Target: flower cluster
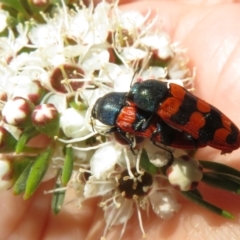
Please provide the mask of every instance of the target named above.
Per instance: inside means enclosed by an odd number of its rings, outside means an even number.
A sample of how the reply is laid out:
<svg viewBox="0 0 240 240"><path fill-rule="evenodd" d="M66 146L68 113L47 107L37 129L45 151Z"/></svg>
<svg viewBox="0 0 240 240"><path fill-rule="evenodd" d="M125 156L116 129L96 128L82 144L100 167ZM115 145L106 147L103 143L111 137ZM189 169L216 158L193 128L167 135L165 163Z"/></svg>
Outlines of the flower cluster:
<svg viewBox="0 0 240 240"><path fill-rule="evenodd" d="M0 96L1 102L0 147L1 156L0 167L1 177L0 186L2 190L12 187L14 194L24 194L25 199L29 198L37 188L41 181L57 176L56 188L53 192L53 211L57 214L62 206L63 198L56 200L55 193L70 188L75 189L79 205L86 199L98 196L103 197L99 205L103 208L106 227L102 236L106 236L108 229L115 225L123 224L123 231L135 208L138 213L140 227L144 236L145 233L141 218L141 211L151 209L162 219L170 218L181 208L175 197L175 191L184 191L187 197L211 209L211 206L202 199L200 194L191 190L196 188L203 176L203 167L207 167L208 163L202 162L202 166L197 160L189 156L187 151L166 147L160 148L152 144L150 140L131 136L134 142L134 152L126 141L116 132L106 134L111 128L92 118L91 112L96 100L110 92L124 92L128 91L132 81L143 81L147 79L154 79L167 82L174 82L192 91L195 71L188 68L188 60L185 55L185 50L180 48L177 43L171 43L168 34L154 27L159 17L149 11L144 15L137 12L120 12L116 3L110 4L103 1L94 8L92 2L88 7L76 5L66 6L62 0L61 4L53 5L50 12L40 12L41 22L36 19L20 22L11 29L7 24L8 13L2 10L0 14L3 20L1 30L6 33L0 40ZM227 212L224 216L231 217ZM168 151L173 154L169 157ZM221 211L215 209L217 214Z"/></svg>

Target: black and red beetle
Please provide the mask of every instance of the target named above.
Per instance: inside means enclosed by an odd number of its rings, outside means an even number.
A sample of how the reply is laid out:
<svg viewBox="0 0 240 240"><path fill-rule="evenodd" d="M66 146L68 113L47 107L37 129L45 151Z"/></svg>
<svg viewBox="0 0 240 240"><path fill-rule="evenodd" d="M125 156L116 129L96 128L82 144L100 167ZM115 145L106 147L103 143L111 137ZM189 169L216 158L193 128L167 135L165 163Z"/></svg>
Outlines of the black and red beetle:
<svg viewBox="0 0 240 240"><path fill-rule="evenodd" d="M142 82L138 82L133 85L126 97L127 102L131 102L139 108L152 114L156 114L166 123L176 129L184 132L194 139L202 143L222 151L222 154L226 153L230 153L234 150L240 148L240 142L239 129L229 118L216 108L203 100L197 97L179 85L173 83L169 83L156 80L147 80Z"/></svg>
<svg viewBox="0 0 240 240"><path fill-rule="evenodd" d="M125 104L125 98L127 93L121 92L111 92L102 97L98 99L93 107L92 112L92 117L107 125L112 126L112 128L109 132L118 131L116 132L122 133L123 137L126 137L125 133L129 133L135 136L149 138L156 146L158 142L159 143L176 148L186 149L190 149L207 146L192 138L189 138L185 132L176 130L167 124L157 115L139 108L134 104ZM130 147L132 142L129 139Z"/></svg>

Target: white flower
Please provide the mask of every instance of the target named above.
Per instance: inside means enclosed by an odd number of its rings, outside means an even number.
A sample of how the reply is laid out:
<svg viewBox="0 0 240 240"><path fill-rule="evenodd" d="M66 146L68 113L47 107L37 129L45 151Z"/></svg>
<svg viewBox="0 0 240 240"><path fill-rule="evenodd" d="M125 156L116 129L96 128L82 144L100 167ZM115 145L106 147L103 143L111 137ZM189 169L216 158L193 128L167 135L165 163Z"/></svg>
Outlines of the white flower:
<svg viewBox="0 0 240 240"><path fill-rule="evenodd" d="M76 138L84 136L88 134L89 132L88 128L86 127L86 123L85 119L86 111L79 111L73 108L67 108L62 114L60 118L60 126L66 136L70 138Z"/></svg>
<svg viewBox="0 0 240 240"><path fill-rule="evenodd" d="M135 209L137 209L139 221L139 225L144 237L145 233L141 215L141 209L149 212L149 206L152 206L153 211L161 218L165 219L169 218L180 209L180 204L176 203L175 197L168 185L165 179L160 176L155 177L145 172L136 173L136 168L132 168L133 177L128 175L128 170L124 168L115 167L111 174L109 174L105 177L97 178L93 176L89 178L85 186L84 192L84 196L88 198L96 196L102 196L102 200L99 206L103 208L106 224L103 240L107 233L107 232L112 226L121 224L123 225L122 234L124 233L127 222L132 215Z"/></svg>
<svg viewBox="0 0 240 240"><path fill-rule="evenodd" d="M104 212L104 216L106 223L105 229L104 232L104 236L107 234L107 230L111 229L113 226L123 224L123 228L122 235L127 225L128 220L130 219L134 212L133 204L135 203L131 200L126 199L122 198L119 198L117 204L113 202L111 203L106 207L105 208Z"/></svg>
<svg viewBox="0 0 240 240"><path fill-rule="evenodd" d="M134 32L135 31L139 28L143 26L144 22L145 22L149 15L147 13L145 17L140 13L136 11L134 11L120 12L119 9L115 9L117 13L115 16L119 18L116 20L117 25L118 24L123 28L121 29L126 29L130 31L130 32Z"/></svg>
<svg viewBox="0 0 240 240"><path fill-rule="evenodd" d="M95 6L94 13L91 7L82 9L77 12L74 16L69 18L67 22L68 28L67 35L72 38L76 40L84 45L88 45L91 46L95 44L100 44L106 41L108 35L109 29L109 20L108 16L110 8L110 4L104 1ZM69 16L64 16L67 18Z"/></svg>
<svg viewBox="0 0 240 240"><path fill-rule="evenodd" d="M81 65L85 71L89 73L89 74L97 70L101 69L102 66L106 63L108 63L110 56L109 52L106 49L98 47L98 49L91 48L85 56L83 60L82 61Z"/></svg>
<svg viewBox="0 0 240 240"><path fill-rule="evenodd" d="M89 198L99 196L103 196L112 191L115 187L116 182L112 179L100 179L93 176L90 176L85 185L84 190L84 196L85 198Z"/></svg>
<svg viewBox="0 0 240 240"><path fill-rule="evenodd" d="M151 193L149 197L152 207L152 208L156 215L163 219L167 219L171 218L174 214L174 213L178 212L181 206L176 200L174 195L170 192L158 191L159 192L155 191L157 192Z"/></svg>
<svg viewBox="0 0 240 240"><path fill-rule="evenodd" d="M133 70L128 68L124 65L119 65L112 63L106 63L101 69L99 73L99 78L102 79L106 82L107 79L109 83L112 83L113 85L113 90L119 92L125 92L129 90L132 79L134 74Z"/></svg>
<svg viewBox="0 0 240 240"><path fill-rule="evenodd" d="M170 78L173 79L183 79L183 80L188 77L191 77L190 72L191 71L187 68L188 60L187 58L181 55L176 55L174 59L170 62L168 69L169 69L168 72ZM191 80L191 79L192 78L188 79Z"/></svg>
<svg viewBox="0 0 240 240"><path fill-rule="evenodd" d="M202 168L198 161L195 159L191 158L187 156L182 156L181 158L175 159L171 165L167 170L167 174L169 182L177 189L181 190L182 191L186 191L191 190L197 187L198 184L201 180L203 175Z"/></svg>
<svg viewBox="0 0 240 240"><path fill-rule="evenodd" d="M141 76L144 80L153 79L162 79L166 78L167 74L167 70L166 68L153 66L153 67L150 68L144 71Z"/></svg>
<svg viewBox="0 0 240 240"><path fill-rule="evenodd" d="M112 145L114 144L109 144L109 145L99 148L92 157L90 161L91 172L93 176L97 179L104 177L102 176L107 176L108 173L111 173L114 168L116 163L118 162L121 155L121 148L117 148L119 147Z"/></svg>
<svg viewBox="0 0 240 240"><path fill-rule="evenodd" d="M126 47L121 51L120 55L124 60L128 62L129 61L140 60L144 58L145 56L146 58L147 52L140 49L135 48L131 47Z"/></svg>
<svg viewBox="0 0 240 240"><path fill-rule="evenodd" d="M91 151L91 145L89 148L89 144L88 144L84 141L80 141L82 142L75 143L73 147L74 151L75 163L81 162L79 163L86 163L90 168L89 163L89 158L90 160L93 154L95 149L92 149ZM83 151L82 149L86 149L87 151ZM87 150L88 148L89 150ZM79 168L78 166L77 168Z"/></svg>
<svg viewBox="0 0 240 240"><path fill-rule="evenodd" d="M140 42L145 45L152 48L153 49L160 49L170 45L171 43L169 35L165 32L162 32L162 31L158 33L150 33L140 39Z"/></svg>
<svg viewBox="0 0 240 240"><path fill-rule="evenodd" d="M49 23L45 24L37 24L29 30L28 36L31 42L35 47L44 49L45 48L51 46L53 46L62 42L61 38L60 37L59 29L57 28L55 24Z"/></svg>
<svg viewBox="0 0 240 240"><path fill-rule="evenodd" d="M16 27L17 33L13 33L11 29L9 29L8 33L8 37L1 37L0 40L0 48L1 52L0 57L2 61L2 63L6 63L6 66L11 60L11 59L15 57L22 48L27 45L28 40L27 37L28 25L23 26L23 25L19 23Z"/></svg>

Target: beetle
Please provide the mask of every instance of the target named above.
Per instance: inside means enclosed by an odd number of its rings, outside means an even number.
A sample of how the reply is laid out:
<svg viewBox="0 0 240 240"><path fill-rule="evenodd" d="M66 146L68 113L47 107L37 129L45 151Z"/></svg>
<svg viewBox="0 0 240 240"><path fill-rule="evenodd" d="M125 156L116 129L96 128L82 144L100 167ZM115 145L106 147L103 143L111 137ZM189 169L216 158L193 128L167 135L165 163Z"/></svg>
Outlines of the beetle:
<svg viewBox="0 0 240 240"><path fill-rule="evenodd" d="M206 144L214 148L221 150L221 154L230 153L234 150L240 148L240 139L238 127L225 115L215 107L203 100L195 96L180 85L150 79L142 82L134 83L126 96L126 102L132 101L138 107L145 111L156 114L166 123L174 128L184 132L191 138L195 139L204 144Z"/></svg>
<svg viewBox="0 0 240 240"><path fill-rule="evenodd" d="M125 104L125 98L127 93L119 92L111 92L102 97L98 99L94 105L91 113L92 117L109 126L114 126L108 132L116 131L122 134L122 135L129 143L132 150L132 144L131 140L126 137L125 133L129 133L139 137L149 138L153 144L162 148L164 148L156 144L159 143L176 148L187 149L193 149L199 147L203 147L207 144L203 144L198 141L193 139L189 139L184 132L176 130L167 124L157 115L150 112L145 111L139 108L133 103Z"/></svg>

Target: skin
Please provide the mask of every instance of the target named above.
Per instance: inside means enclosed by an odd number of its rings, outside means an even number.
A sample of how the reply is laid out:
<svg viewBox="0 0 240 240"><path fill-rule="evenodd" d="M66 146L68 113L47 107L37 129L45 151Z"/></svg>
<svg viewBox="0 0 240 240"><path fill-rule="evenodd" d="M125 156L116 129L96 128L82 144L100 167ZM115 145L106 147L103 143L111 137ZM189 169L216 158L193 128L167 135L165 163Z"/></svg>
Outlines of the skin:
<svg viewBox="0 0 240 240"><path fill-rule="evenodd" d="M236 1L212 1L172 1L152 1L147 3L143 1L125 1L122 10L138 10L144 13L146 9L146 3L149 8L157 9L164 29L168 32L174 41L179 41L181 45L187 48L187 54L191 60L190 64L197 67L197 76L195 84L196 90L194 94L214 105L222 111L240 127L240 91L240 46L239 42L240 38L239 24L240 20L240 4ZM53 189L54 180L42 183L35 195L27 201L22 200L22 196L14 197L10 190L0 194L0 210L1 214L0 225L1 239L80 239L91 240L100 239L105 225L102 210L96 205L97 199L87 201L81 209L77 209L74 202L66 204L58 216L54 216L51 212L50 207L51 196L42 194L44 190ZM211 188L201 184L200 189L207 200L235 214L235 220L228 220L218 216L186 200L179 196L179 201L182 205L181 209L171 220L161 220L150 211L149 218L143 213L143 223L148 239L238 239L240 234L239 222L240 210L239 205L240 197L233 194L214 189L214 194ZM220 156L220 151L207 147L197 153L198 159L203 159L221 162L240 169L240 149L230 154ZM136 213L129 222L125 233L122 239L127 240L142 239ZM109 233L106 239L118 239L122 227L115 226ZM74 198L74 194L69 191L66 202Z"/></svg>

